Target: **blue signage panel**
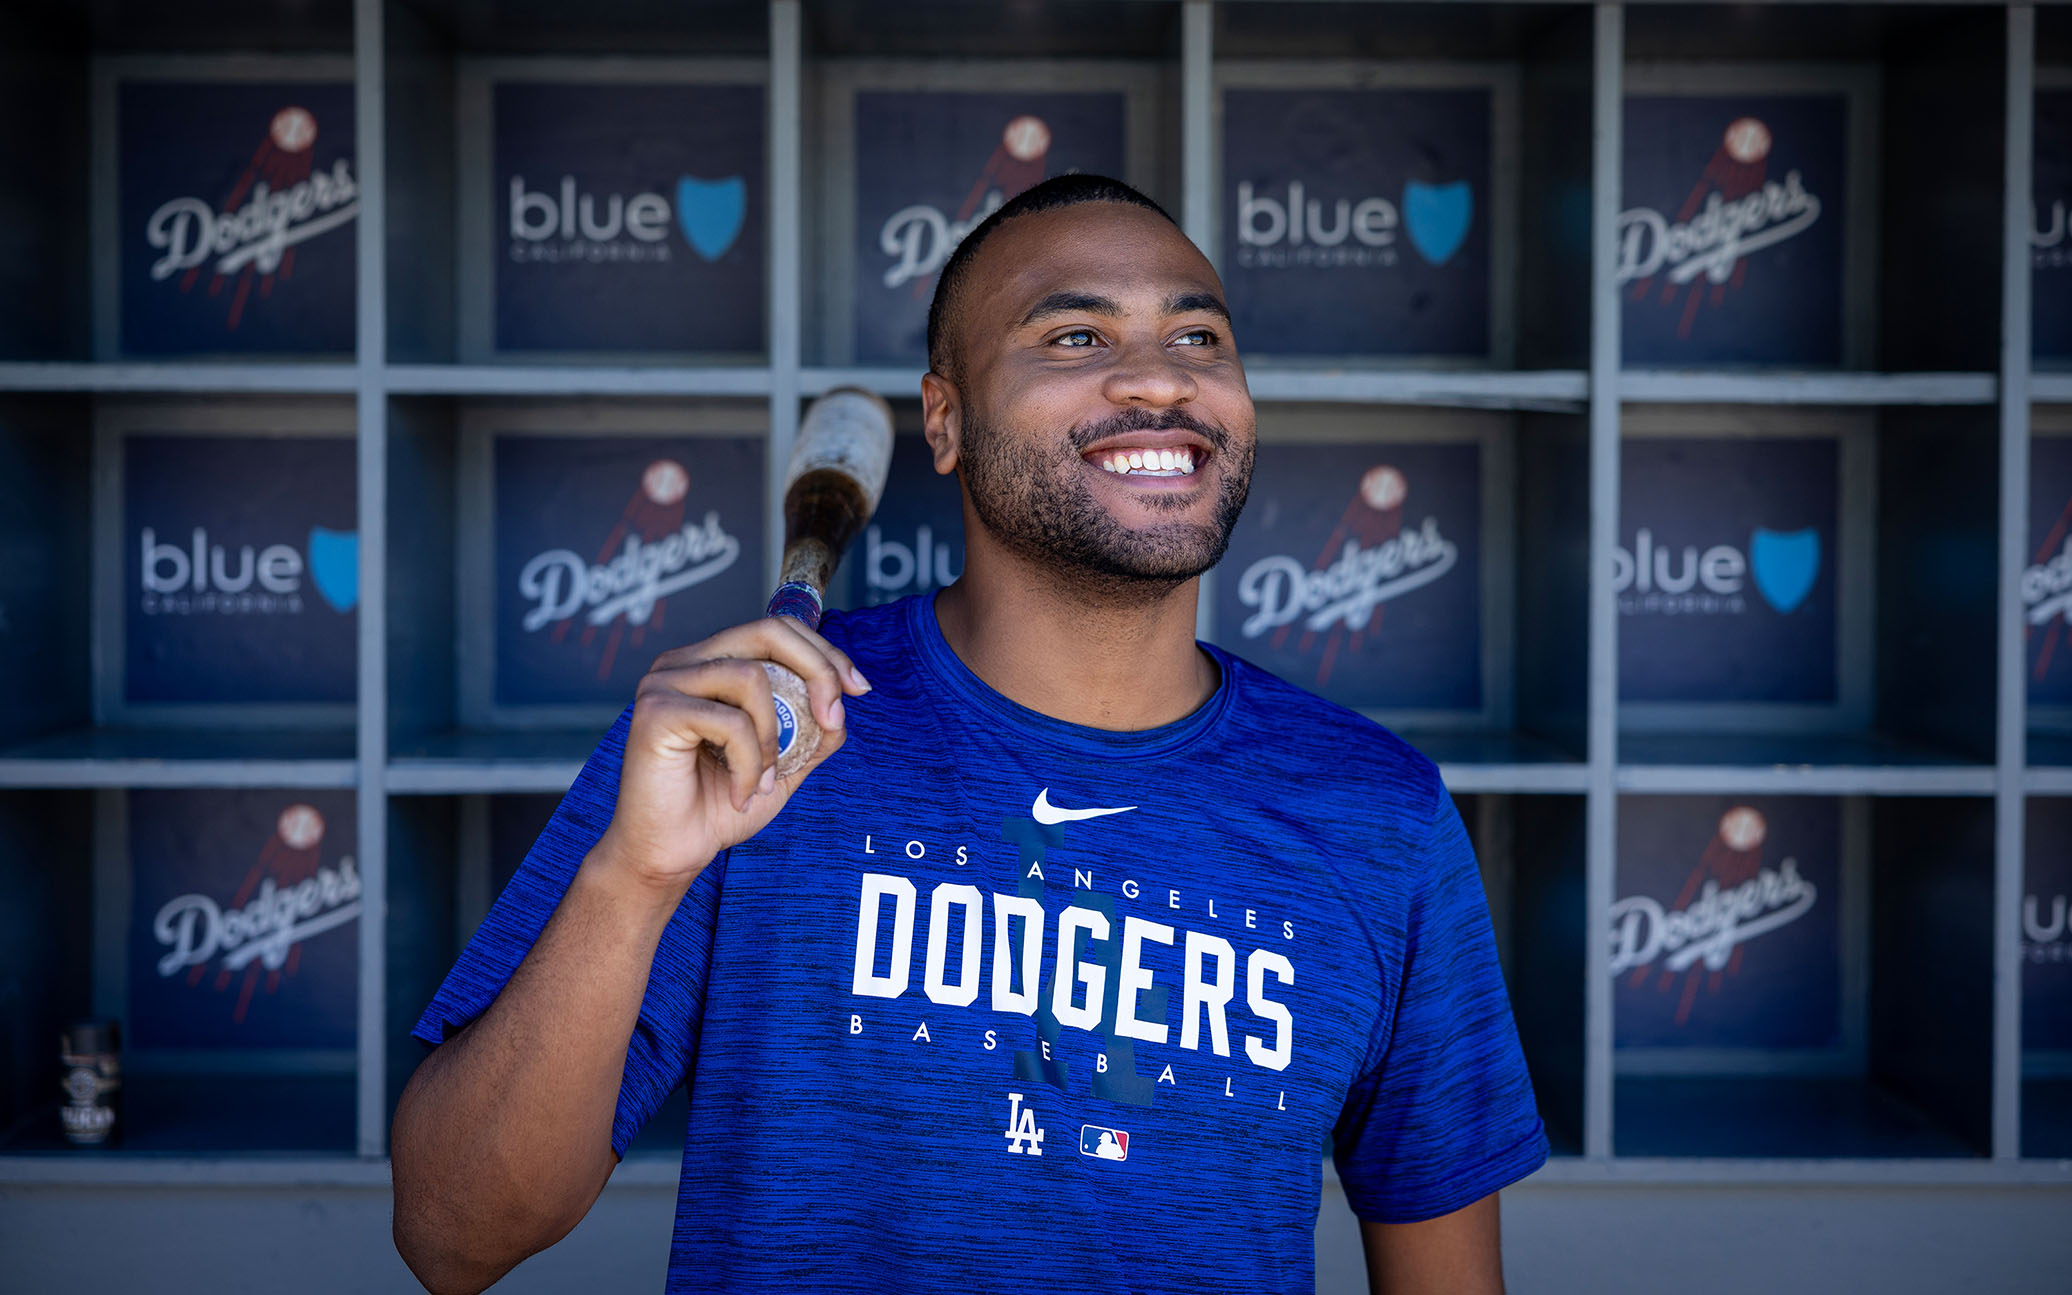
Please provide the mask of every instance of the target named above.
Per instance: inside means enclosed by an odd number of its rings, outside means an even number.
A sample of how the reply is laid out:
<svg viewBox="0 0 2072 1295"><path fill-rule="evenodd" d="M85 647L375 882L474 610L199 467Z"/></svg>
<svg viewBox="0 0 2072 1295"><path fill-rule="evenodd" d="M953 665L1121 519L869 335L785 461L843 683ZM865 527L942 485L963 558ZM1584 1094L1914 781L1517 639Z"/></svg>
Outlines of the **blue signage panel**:
<svg viewBox="0 0 2072 1295"><path fill-rule="evenodd" d="M756 437L573 437L502 435L494 441L495 700L507 705L629 702L637 682L660 653L760 615L769 596L764 568L763 443Z"/></svg>
<svg viewBox="0 0 2072 1295"><path fill-rule="evenodd" d="M133 80L117 88L120 346L127 355L156 357L217 353L350 353L355 347L356 219L359 201L355 164L353 88L349 82L164 82Z"/></svg>
<svg viewBox="0 0 2072 1295"><path fill-rule="evenodd" d="M1841 362L1848 110L1846 96L1832 94L1627 98L1624 116L1625 150L1616 276L1623 294L1622 347L1628 366L1715 364L1837 365Z"/></svg>
<svg viewBox="0 0 2072 1295"><path fill-rule="evenodd" d="M2034 706L2072 706L2072 642L2065 641L2072 632L2072 437L2035 437L2031 444L2029 519L2030 564L2024 570L2021 582L2027 644L2029 703Z"/></svg>
<svg viewBox="0 0 2072 1295"><path fill-rule="evenodd" d="M2025 1049L2072 1050L2072 799L2039 799L2029 801L2025 842L2026 870L2022 916L2023 1007L2022 1044Z"/></svg>
<svg viewBox="0 0 2072 1295"><path fill-rule="evenodd" d="M1833 438L1627 439L1622 446L1621 539L1614 553L1614 583L1621 620L1619 640L1621 700L1682 703L1745 702L1834 703L1837 699L1837 581L1839 538L1839 444Z"/></svg>
<svg viewBox="0 0 2072 1295"><path fill-rule="evenodd" d="M1610 921L1616 1045L1623 1047L1829 1047L1840 1043L1841 826L1839 800L1814 797L1737 798L1627 796L1620 801L1616 890Z"/></svg>
<svg viewBox="0 0 2072 1295"><path fill-rule="evenodd" d="M130 703L350 702L355 697L358 581L354 446L347 438L131 435L123 443L124 695Z"/></svg>
<svg viewBox="0 0 2072 1295"><path fill-rule="evenodd" d="M1490 182L1492 167L1492 92L1479 88L1435 90L1230 90L1224 94L1222 266L1238 344L1248 352L1277 354L1489 357L1491 350Z"/></svg>
<svg viewBox="0 0 2072 1295"><path fill-rule="evenodd" d="M920 435L896 436L885 492L869 526L843 559L850 607L880 606L911 594L930 593L954 581L963 571L964 553L961 493L956 475L937 475L926 440Z"/></svg>
<svg viewBox="0 0 2072 1295"><path fill-rule="evenodd" d="M2032 237L2032 346L2036 358L2072 361L2072 89L2042 91L2035 96L2034 141L2034 211Z"/></svg>
<svg viewBox="0 0 2072 1295"><path fill-rule="evenodd" d="M128 795L133 902L128 926L128 1028L138 1048L351 1049L357 1040L357 955L362 886L356 860L354 798L349 790L135 790Z"/></svg>
<svg viewBox="0 0 2072 1295"><path fill-rule="evenodd" d="M855 350L858 362L920 365L926 362L926 316L939 271L961 239L1007 200L1047 177L1076 171L1125 178L1125 96L1119 92L861 92L855 102L856 243Z"/></svg>
<svg viewBox="0 0 2072 1295"><path fill-rule="evenodd" d="M765 92L759 86L707 85L560 84L510 80L493 87L494 159L495 339L501 351L754 352L765 350Z"/></svg>
<svg viewBox="0 0 2072 1295"><path fill-rule="evenodd" d="M1220 645L1308 689L1353 708L1476 710L1482 706L1481 451L1475 443L1269 444L1261 446L1249 499L1224 559L1215 570L1215 638Z"/></svg>

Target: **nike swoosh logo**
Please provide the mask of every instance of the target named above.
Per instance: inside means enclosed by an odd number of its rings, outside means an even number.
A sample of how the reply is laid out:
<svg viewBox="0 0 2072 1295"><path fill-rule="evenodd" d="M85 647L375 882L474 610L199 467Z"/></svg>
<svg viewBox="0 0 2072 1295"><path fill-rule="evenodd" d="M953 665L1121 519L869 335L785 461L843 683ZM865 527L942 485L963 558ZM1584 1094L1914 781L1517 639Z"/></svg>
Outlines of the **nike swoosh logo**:
<svg viewBox="0 0 2072 1295"><path fill-rule="evenodd" d="M1049 803L1046 787L1039 794L1032 806L1032 816L1038 824L1051 825L1089 819L1131 811L1135 806L1075 809L1060 808Z"/></svg>

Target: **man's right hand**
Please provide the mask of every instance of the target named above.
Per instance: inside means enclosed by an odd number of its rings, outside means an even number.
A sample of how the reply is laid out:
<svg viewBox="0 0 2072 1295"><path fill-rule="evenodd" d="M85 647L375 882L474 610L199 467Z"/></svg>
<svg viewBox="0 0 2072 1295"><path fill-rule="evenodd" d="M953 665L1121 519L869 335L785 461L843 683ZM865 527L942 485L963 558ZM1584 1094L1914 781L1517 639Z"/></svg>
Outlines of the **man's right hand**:
<svg viewBox="0 0 2072 1295"><path fill-rule="evenodd" d="M525 1257L564 1236L584 1216L613 1170L613 1123L628 1051L661 938L691 884L719 852L765 827L799 783L844 740L841 696L865 693L869 686L843 653L792 619L762 619L662 655L639 686L626 742L613 819L584 859L531 950L486 1012L439 1047L416 1071L398 1103L391 1148L397 1250L430 1291L480 1292ZM789 779L774 778L777 726L765 661L786 665L806 681L810 707L826 733L814 759Z"/></svg>
<svg viewBox="0 0 2072 1295"><path fill-rule="evenodd" d="M666 898L678 898L721 851L754 835L773 818L807 776L842 745L845 735L842 695L861 696L870 686L844 652L793 618L771 617L725 630L703 641L662 654L639 683L630 725L614 815L591 860L652 888ZM788 667L806 682L811 707L825 735L811 761L788 779L775 776L779 724L764 661Z"/></svg>

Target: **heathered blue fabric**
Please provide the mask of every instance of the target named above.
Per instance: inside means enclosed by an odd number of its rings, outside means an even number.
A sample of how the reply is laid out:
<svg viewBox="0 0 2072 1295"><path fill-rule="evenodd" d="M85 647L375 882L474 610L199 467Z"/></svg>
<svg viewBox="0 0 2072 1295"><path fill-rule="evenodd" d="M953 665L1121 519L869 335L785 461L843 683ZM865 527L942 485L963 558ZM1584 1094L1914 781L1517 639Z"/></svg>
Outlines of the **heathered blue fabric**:
<svg viewBox="0 0 2072 1295"><path fill-rule="evenodd" d="M1337 1171L1359 1216L1406 1223L1451 1211L1527 1175L1547 1151L1497 966L1485 900L1462 824L1432 765L1384 729L1211 647L1222 683L1206 706L1172 726L1129 734L1079 728L1019 707L985 686L946 647L927 598L827 619L822 630L855 658L875 690L847 703L849 739L762 834L721 856L691 889L663 938L628 1058L613 1140L620 1153L676 1084L688 1082L690 1112L669 1280L670 1291L1311 1291L1323 1140L1335 1130ZM484 1010L529 949L612 812L629 716L619 717L415 1029L434 1045ZM1030 919L1000 916L1023 893L1040 902L1041 958L1033 1017L1021 965ZM1031 816L1040 792L1049 807L1129 809L1044 827ZM1105 940L1078 936L1058 976L1059 926L1066 920L1108 928Z"/></svg>

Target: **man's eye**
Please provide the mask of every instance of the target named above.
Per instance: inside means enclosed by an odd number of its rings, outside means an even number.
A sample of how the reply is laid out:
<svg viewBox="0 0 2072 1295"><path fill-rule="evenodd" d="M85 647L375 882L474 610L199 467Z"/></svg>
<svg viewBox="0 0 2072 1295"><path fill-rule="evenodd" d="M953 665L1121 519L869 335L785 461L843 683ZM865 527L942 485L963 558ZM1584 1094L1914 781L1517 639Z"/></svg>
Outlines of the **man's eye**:
<svg viewBox="0 0 2072 1295"><path fill-rule="evenodd" d="M1097 336L1092 329L1074 329L1060 335L1054 339L1056 344L1077 348L1085 348L1096 344Z"/></svg>
<svg viewBox="0 0 2072 1295"><path fill-rule="evenodd" d="M1217 336L1212 330L1205 328L1191 329L1181 335L1177 340L1181 345L1196 346L1214 346L1218 340Z"/></svg>

